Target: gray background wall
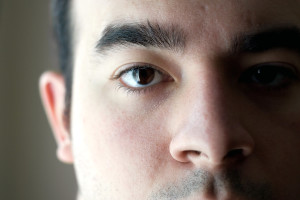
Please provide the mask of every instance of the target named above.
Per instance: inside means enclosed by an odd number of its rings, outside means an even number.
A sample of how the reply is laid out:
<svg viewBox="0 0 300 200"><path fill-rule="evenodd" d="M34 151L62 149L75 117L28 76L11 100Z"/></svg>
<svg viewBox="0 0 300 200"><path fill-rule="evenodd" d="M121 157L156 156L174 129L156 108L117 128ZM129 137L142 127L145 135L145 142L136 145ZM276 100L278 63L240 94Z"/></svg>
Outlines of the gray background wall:
<svg viewBox="0 0 300 200"><path fill-rule="evenodd" d="M38 91L38 78L43 71L49 69L55 69L57 62L54 53L53 42L51 39L51 33L49 11L49 0L0 0L0 200L73 200L76 195L76 182L74 176L73 167L62 164L56 159L55 150L56 146L49 126L40 102Z"/></svg>

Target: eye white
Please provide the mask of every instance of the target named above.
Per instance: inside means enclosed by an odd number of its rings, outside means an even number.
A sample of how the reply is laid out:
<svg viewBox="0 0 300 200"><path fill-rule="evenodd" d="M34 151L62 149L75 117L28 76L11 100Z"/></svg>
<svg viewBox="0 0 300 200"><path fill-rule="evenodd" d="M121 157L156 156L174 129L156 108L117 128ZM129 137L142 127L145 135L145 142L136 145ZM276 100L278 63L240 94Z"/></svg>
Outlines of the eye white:
<svg viewBox="0 0 300 200"><path fill-rule="evenodd" d="M140 84L137 75L138 72L137 71L141 69L136 68L138 69L133 69L123 74L120 79L122 83L129 87L136 88L148 87L156 84L162 81L163 79L163 75L158 71L154 69L154 76L150 83L144 84Z"/></svg>

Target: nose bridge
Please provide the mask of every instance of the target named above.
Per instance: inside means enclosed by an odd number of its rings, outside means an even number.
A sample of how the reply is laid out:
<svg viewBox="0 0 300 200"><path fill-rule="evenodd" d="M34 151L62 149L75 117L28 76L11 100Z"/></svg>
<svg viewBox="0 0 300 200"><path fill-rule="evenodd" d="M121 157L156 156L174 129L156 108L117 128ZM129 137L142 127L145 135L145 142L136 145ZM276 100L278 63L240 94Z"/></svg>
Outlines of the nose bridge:
<svg viewBox="0 0 300 200"><path fill-rule="evenodd" d="M180 101L186 103L178 103L182 106L178 106L177 111L179 114L174 124L177 124L172 141L170 145L170 150L173 157L177 160L183 162L194 162L194 164L205 162L217 164L221 164L227 156L232 154L233 151L238 152L243 156L247 155L250 153L253 146L253 141L239 121L239 113L240 111L236 104L237 101L229 88L224 87L221 80L211 75L207 75L206 79L202 79L197 84L193 83L186 87L188 88Z"/></svg>
<svg viewBox="0 0 300 200"><path fill-rule="evenodd" d="M197 128L200 126L204 128L210 128L217 127L216 121L220 121L220 123L224 123L224 118L225 120L229 113L225 110L229 110L229 106L227 102L230 102L231 96L230 91L225 88L221 80L215 75L201 73L201 75L198 79L198 81L192 82L186 85L186 91L182 96L187 103L183 104L184 106L182 111L184 116L184 120L187 122L183 124L185 130L187 127L188 129ZM211 122L213 126L209 125Z"/></svg>

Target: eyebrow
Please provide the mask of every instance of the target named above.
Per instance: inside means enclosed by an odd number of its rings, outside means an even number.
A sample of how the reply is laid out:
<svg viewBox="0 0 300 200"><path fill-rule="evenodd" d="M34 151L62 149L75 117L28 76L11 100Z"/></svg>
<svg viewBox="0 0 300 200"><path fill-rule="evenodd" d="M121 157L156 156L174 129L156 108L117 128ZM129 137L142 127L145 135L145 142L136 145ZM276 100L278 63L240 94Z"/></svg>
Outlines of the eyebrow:
<svg viewBox="0 0 300 200"><path fill-rule="evenodd" d="M267 51L273 49L279 48L283 48L293 50L300 52L300 32L299 28L290 26L291 27L278 27L265 30L254 33L246 34L242 34L236 37L233 43L233 49L232 47L234 53L258 53Z"/></svg>
<svg viewBox="0 0 300 200"><path fill-rule="evenodd" d="M148 21L145 23L117 23L109 24L104 30L102 36L95 46L98 53L103 53L118 47L129 47L134 45L146 47L153 47L166 49L176 51L183 51L186 43L186 35L183 30L173 24L165 26L160 25L157 23L151 23ZM282 48L294 50L300 53L300 28L293 26L285 26L281 27L277 27L251 33L243 33L236 36L232 43L231 51L233 54L244 53L258 53L278 48Z"/></svg>
<svg viewBox="0 0 300 200"><path fill-rule="evenodd" d="M135 23L115 24L111 24L106 27L103 32L103 36L101 38L97 43L96 48L97 52L103 53L112 49L116 47L125 47L135 45L146 47L153 47L166 49L176 51L182 51L185 46L186 37L182 29L174 25L170 25L162 26L156 23L152 25L148 20L147 23Z"/></svg>

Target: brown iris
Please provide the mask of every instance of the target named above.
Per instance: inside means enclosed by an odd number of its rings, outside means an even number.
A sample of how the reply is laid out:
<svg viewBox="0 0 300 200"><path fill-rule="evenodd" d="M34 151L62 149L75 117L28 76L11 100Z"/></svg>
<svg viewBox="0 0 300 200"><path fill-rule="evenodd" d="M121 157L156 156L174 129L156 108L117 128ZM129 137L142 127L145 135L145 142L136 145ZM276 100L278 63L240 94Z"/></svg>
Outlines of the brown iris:
<svg viewBox="0 0 300 200"><path fill-rule="evenodd" d="M133 74L134 77L138 84L145 85L146 85L152 82L154 78L155 74L155 70L153 68L149 68L150 67L146 68L140 68L134 69Z"/></svg>
<svg viewBox="0 0 300 200"><path fill-rule="evenodd" d="M275 80L278 74L278 70L274 70L274 68L270 67L263 67L265 68L261 68L257 69L256 73L253 75L255 75L255 79L259 82L263 84L267 84L270 83Z"/></svg>

